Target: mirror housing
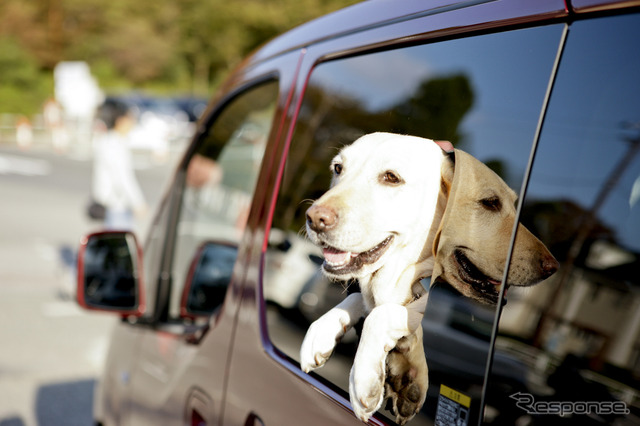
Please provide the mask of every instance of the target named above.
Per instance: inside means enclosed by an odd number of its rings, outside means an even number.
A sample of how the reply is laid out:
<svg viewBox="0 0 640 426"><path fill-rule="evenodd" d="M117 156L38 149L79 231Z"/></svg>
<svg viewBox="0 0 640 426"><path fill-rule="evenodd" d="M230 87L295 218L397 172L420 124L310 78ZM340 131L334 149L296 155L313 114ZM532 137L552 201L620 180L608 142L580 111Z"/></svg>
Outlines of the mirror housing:
<svg viewBox="0 0 640 426"><path fill-rule="evenodd" d="M230 283L238 250L236 245L223 242L207 242L199 247L192 261L183 290L180 307L180 317L192 319L209 318L223 304L227 289Z"/></svg>
<svg viewBox="0 0 640 426"><path fill-rule="evenodd" d="M124 316L141 316L145 310L145 299L142 273L143 269L142 256L142 250L132 232L108 231L90 234L81 241L78 258L77 300L80 306L86 309L106 311L118 313Z"/></svg>

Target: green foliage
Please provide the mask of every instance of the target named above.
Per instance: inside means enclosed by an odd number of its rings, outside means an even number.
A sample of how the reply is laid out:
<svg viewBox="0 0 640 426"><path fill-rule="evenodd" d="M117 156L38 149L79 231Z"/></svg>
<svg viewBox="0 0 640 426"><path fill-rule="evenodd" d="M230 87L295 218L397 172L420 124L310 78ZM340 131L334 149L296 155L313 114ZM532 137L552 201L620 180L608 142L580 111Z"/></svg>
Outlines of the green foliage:
<svg viewBox="0 0 640 426"><path fill-rule="evenodd" d="M0 113L15 113L30 116L39 110L46 97L52 92L51 73L43 72L38 66L37 61L14 41L7 37L0 37Z"/></svg>
<svg viewBox="0 0 640 426"><path fill-rule="evenodd" d="M108 92L135 89L208 95L238 62L252 50L269 39L299 24L355 2L350 0L240 0L233 2L218 0L174 0L170 1L144 0L40 0L36 1L2 0L0 4L0 37L9 36L18 42L22 52L13 50L0 52L4 59L13 61L12 70L16 70L16 63L25 68L13 73L15 81L2 80L1 110L13 109L20 89L31 93L22 95L28 98L41 96L41 69L51 72L58 62L68 60L88 62L103 89Z"/></svg>

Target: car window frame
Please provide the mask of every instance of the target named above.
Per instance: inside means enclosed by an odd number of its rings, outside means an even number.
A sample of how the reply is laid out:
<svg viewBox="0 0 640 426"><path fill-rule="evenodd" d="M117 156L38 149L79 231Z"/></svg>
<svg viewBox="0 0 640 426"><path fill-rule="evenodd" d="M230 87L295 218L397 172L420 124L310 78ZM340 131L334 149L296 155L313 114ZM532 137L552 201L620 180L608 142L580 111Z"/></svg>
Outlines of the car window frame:
<svg viewBox="0 0 640 426"><path fill-rule="evenodd" d="M299 73L296 101L290 114L294 117L289 127L278 179L278 185L274 190L270 214L273 215L280 190L280 185L298 117L312 75L317 67L327 62L384 51L389 51L417 45L424 45L458 39L465 39L490 34L497 34L523 29L555 24L564 25L563 34L567 31L569 20L567 10L562 11L525 15L511 21L496 21L471 28L461 27L452 29L445 26L431 32L416 34L408 30L400 30L404 35L396 37L389 37L390 32L383 28L379 34L376 28L369 28L362 32L356 32L336 39L322 40L303 49L305 58ZM269 337L263 288L264 265L265 249L272 224L271 218L265 230L266 235L261 262L260 303L261 307L260 316L263 347L272 359L333 400L341 406L350 409L348 394L330 381L312 372L308 374L302 373L297 362L285 353L278 349ZM546 92L544 96L545 101L540 109L535 133L530 144L530 155L526 160L527 168L523 174L522 188L519 192L518 210L515 224L519 221L522 200L526 194L523 189L528 181L536 145L548 104ZM490 350L487 357L482 394L480 419L484 413L486 389L489 380L499 317L498 308L493 323L490 344ZM509 239L510 241L506 262L510 262L514 244L516 224ZM372 30L375 35L370 43L361 43L364 34ZM369 420L377 424L387 424L382 416L376 414ZM548 83L554 81L558 69L554 67L549 74ZM468 8L453 9L453 12L466 12ZM448 18L448 12L432 14ZM504 297L501 290L500 297Z"/></svg>
<svg viewBox="0 0 640 426"><path fill-rule="evenodd" d="M489 349L485 370L483 388L481 394L481 400L480 404L481 414L480 418L484 418L484 412L486 405L486 400L495 352L495 346L496 340L499 335L499 328L502 311L504 307L506 282L511 266L517 231L532 171L536 152L542 133L546 116L549 106L560 67L562 63L562 57L565 49L570 28L570 24L565 22L557 50L556 55L541 109L526 168L523 174L523 179L521 187L518 193L518 198L516 210L516 217L512 228L509 246L505 263L506 267L502 279L502 284L499 293L499 304L496 308L495 315L492 327Z"/></svg>
<svg viewBox="0 0 640 426"><path fill-rule="evenodd" d="M175 256L178 229L182 205L187 168L191 159L198 151L208 134L208 129L214 126L220 116L235 100L259 86L271 82L278 84L278 96L275 100L276 106L258 176L258 181L263 171L265 158L271 144L278 142L273 140L279 127L278 103L283 94L282 82L278 73L272 71L242 82L232 89L225 93L223 97L212 102L198 124L197 131L176 167L167 197L162 203L168 210L162 241L163 247L158 269L158 282L154 288L154 311L151 317L141 322L147 326L164 328L168 332L176 334L192 333L194 327L169 316L171 294L173 283L172 267ZM224 301L203 327L196 327L198 331L203 328L205 332L199 334L196 343L200 341L215 322L227 304L230 292L228 290ZM237 277L237 268L234 267L234 275L232 281L244 286L244 271ZM241 240L239 251L252 248ZM251 211L256 201L256 192L253 193L251 201Z"/></svg>

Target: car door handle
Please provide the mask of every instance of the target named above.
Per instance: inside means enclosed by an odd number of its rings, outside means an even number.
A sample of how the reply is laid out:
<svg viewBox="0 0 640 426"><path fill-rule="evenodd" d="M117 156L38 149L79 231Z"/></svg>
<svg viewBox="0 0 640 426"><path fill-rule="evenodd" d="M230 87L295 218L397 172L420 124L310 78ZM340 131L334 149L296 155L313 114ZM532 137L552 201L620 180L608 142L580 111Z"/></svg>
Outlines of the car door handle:
<svg viewBox="0 0 640 426"><path fill-rule="evenodd" d="M213 422L212 401L208 396L198 389L194 389L189 396L187 406L185 411L186 418L184 424L192 426L206 426Z"/></svg>
<svg viewBox="0 0 640 426"><path fill-rule="evenodd" d="M264 422L261 419L261 418L254 413L250 413L245 422L244 426L265 426Z"/></svg>

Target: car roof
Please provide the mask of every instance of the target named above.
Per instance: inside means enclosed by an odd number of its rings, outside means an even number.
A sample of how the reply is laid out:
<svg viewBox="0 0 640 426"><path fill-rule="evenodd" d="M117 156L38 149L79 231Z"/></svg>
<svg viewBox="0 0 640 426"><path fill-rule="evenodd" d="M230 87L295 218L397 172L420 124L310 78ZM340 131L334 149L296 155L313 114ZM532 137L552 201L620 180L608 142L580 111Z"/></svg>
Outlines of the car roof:
<svg viewBox="0 0 640 426"><path fill-rule="evenodd" d="M250 55L247 63L257 63L282 54L328 40L382 26L411 20L452 10L496 2L502 3L507 7L528 10L532 13L557 10L560 8L577 14L621 8L640 4L640 0L431 0L427 3L423 0L370 0L352 5L303 24L269 41Z"/></svg>
<svg viewBox="0 0 640 426"><path fill-rule="evenodd" d="M273 56L352 33L358 32L396 22L400 22L443 11L449 8L459 8L488 2L494 0L472 0L468 1L452 0L431 0L426 8L424 0L404 0L400 2L384 0L371 0L352 5L303 24L275 38L267 43L257 51L253 60L261 61Z"/></svg>

